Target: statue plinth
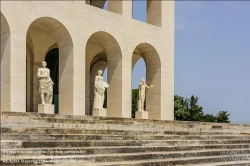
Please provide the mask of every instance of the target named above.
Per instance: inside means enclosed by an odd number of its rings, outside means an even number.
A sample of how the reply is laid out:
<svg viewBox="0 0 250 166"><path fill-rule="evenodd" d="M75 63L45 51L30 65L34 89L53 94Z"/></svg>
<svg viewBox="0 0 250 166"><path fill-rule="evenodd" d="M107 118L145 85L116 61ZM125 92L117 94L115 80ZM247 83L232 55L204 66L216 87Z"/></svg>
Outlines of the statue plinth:
<svg viewBox="0 0 250 166"><path fill-rule="evenodd" d="M135 118L138 119L148 119L148 112L146 111L136 111L135 114Z"/></svg>
<svg viewBox="0 0 250 166"><path fill-rule="evenodd" d="M107 115L107 109L103 108L93 108L92 112L92 116L101 116L106 117Z"/></svg>
<svg viewBox="0 0 250 166"><path fill-rule="evenodd" d="M38 113L53 114L54 114L54 105L48 104L38 104Z"/></svg>

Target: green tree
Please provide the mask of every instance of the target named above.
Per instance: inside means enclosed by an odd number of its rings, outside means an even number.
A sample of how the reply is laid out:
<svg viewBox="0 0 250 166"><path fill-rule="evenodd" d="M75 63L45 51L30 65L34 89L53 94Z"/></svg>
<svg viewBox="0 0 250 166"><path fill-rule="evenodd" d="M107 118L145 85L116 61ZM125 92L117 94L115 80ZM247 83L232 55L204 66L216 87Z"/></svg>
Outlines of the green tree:
<svg viewBox="0 0 250 166"><path fill-rule="evenodd" d="M188 104L184 98L180 96L176 95L174 97L174 114L175 120L187 120L189 116L189 114L187 110L188 106Z"/></svg>
<svg viewBox="0 0 250 166"><path fill-rule="evenodd" d="M135 118L135 113L137 109L136 107L137 103L137 97L138 89L133 89L132 92L132 118Z"/></svg>
<svg viewBox="0 0 250 166"><path fill-rule="evenodd" d="M226 112L228 111L220 111L217 115L217 122L220 123L230 123L228 115L229 117L230 114Z"/></svg>
<svg viewBox="0 0 250 166"><path fill-rule="evenodd" d="M204 115L201 121L204 122L217 122L217 117L211 114L207 114L205 115Z"/></svg>
<svg viewBox="0 0 250 166"><path fill-rule="evenodd" d="M174 97L174 106L175 120L192 121L201 121L203 117L204 114L202 110L204 109L202 107L198 105L198 97L194 97L193 94L190 98L186 98L176 95Z"/></svg>
<svg viewBox="0 0 250 166"><path fill-rule="evenodd" d="M174 112L175 120L188 121L195 121L210 122L229 123L230 123L229 119L229 115L231 115L226 112L228 111L221 111L215 116L211 114L204 114L202 106L199 106L198 103L199 98L192 95L190 98L186 98L176 95L174 97Z"/></svg>
<svg viewBox="0 0 250 166"><path fill-rule="evenodd" d="M204 114L203 109L203 107L198 104L198 102L199 98L193 95L189 98L186 98L176 95L174 97L174 118L175 120L186 121L193 121L210 122L229 123L230 123L229 118L228 116L231 115L226 112L228 111L221 111L215 116L211 114ZM137 103L137 97L138 89L133 89L132 92L132 118L136 117L135 116L135 113L137 109L136 107Z"/></svg>
<svg viewBox="0 0 250 166"><path fill-rule="evenodd" d="M187 111L189 112L189 116L187 120L190 121L201 121L201 120L204 115L203 109L202 107L198 105L198 99L200 98L196 97L195 97L192 95L191 97L186 99L188 101L185 101L189 104L188 105Z"/></svg>

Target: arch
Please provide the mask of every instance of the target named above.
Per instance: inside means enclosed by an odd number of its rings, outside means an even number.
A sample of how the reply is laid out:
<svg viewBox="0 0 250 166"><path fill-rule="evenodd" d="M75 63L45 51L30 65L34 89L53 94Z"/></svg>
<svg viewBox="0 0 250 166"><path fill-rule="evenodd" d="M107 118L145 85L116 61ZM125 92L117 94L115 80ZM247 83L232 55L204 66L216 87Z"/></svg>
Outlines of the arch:
<svg viewBox="0 0 250 166"><path fill-rule="evenodd" d="M37 111L37 105L41 103L40 95L37 88L39 83L36 77L37 69L41 66L41 62L46 59L44 58L50 49L58 47L59 51L59 82L60 80L59 87L60 94L59 101L59 114L73 114L73 74L72 76L73 70L73 44L71 36L69 32L66 28L61 22L56 19L49 17L40 17L33 21L28 28L27 35L30 34L34 47L34 53L35 57L34 58L33 74L34 94L33 92L34 98L34 110ZM38 32L44 32L41 34Z"/></svg>
<svg viewBox="0 0 250 166"><path fill-rule="evenodd" d="M133 70L134 66L139 59L142 58L144 59L146 66L146 81L147 85L154 85L154 87L150 89L147 93L146 102L146 110L148 111L149 115L149 119L160 119L161 113L161 62L159 54L153 46L147 43L142 43L138 45L137 45L133 52L132 61L132 68Z"/></svg>
<svg viewBox="0 0 250 166"><path fill-rule="evenodd" d="M55 44L51 45L47 50L45 54L45 58L49 51L51 51L53 49L58 48L58 46L56 42Z"/></svg>
<svg viewBox="0 0 250 166"><path fill-rule="evenodd" d="M100 31L91 35L88 40L86 47L86 63L85 68L86 66L86 92L85 96L86 110L86 114L91 114L92 107L91 103L93 103L93 89L89 89L94 86L90 85L92 81L97 74L96 71L100 69L104 70L107 66L107 82L109 83L109 87L107 91L108 97L107 95L108 100L107 105L108 109L107 110L107 116L122 117L122 86L121 82L122 78L122 53L119 45L115 38L107 32Z"/></svg>
<svg viewBox="0 0 250 166"><path fill-rule="evenodd" d="M0 71L0 95L0 107L1 111L9 111L10 109L10 43L10 36L11 36L9 24L2 12L0 12L1 14L1 48Z"/></svg>

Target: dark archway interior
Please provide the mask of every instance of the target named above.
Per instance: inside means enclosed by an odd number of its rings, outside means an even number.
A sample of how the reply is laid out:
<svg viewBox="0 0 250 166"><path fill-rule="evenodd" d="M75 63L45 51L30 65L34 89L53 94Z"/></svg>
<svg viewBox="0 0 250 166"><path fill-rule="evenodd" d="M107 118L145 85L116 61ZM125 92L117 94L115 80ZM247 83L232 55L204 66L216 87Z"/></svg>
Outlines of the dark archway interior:
<svg viewBox="0 0 250 166"><path fill-rule="evenodd" d="M86 3L93 6L100 8L102 8L103 9L105 4L107 0L87 0Z"/></svg>
<svg viewBox="0 0 250 166"><path fill-rule="evenodd" d="M59 49L57 48L53 48L55 49L50 50L47 54L45 58L45 60L47 63L47 68L49 68L50 72L50 76L53 82L54 82L53 91L53 103L55 106L55 113L58 114L58 104L59 88L59 69L58 71L59 63Z"/></svg>

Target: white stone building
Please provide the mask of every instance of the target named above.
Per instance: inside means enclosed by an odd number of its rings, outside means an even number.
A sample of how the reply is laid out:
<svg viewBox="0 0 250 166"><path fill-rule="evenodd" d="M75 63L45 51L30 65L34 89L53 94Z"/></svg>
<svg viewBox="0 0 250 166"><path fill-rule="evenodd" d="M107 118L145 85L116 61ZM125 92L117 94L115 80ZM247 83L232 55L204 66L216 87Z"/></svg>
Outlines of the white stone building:
<svg viewBox="0 0 250 166"><path fill-rule="evenodd" d="M106 0L101 0L97 1L93 0L71 1L33 1L1 1L1 111L24 112L37 112L38 105L41 101L38 86L37 70L43 60L50 61L49 66L55 83L54 92L54 100L58 100L59 107L58 114L79 115L91 115L93 100L93 79L99 69L104 70L107 66L109 89L108 87L107 114L110 117L116 117L131 118L131 80L133 67L138 60L142 57L145 61L146 65L146 81L149 85L153 84L155 86L147 93L147 110L149 113L149 119L170 120L174 120L174 1L154 0L148 0L147 5L147 23L142 22L132 19L132 0L108 0L108 11L102 9Z"/></svg>

